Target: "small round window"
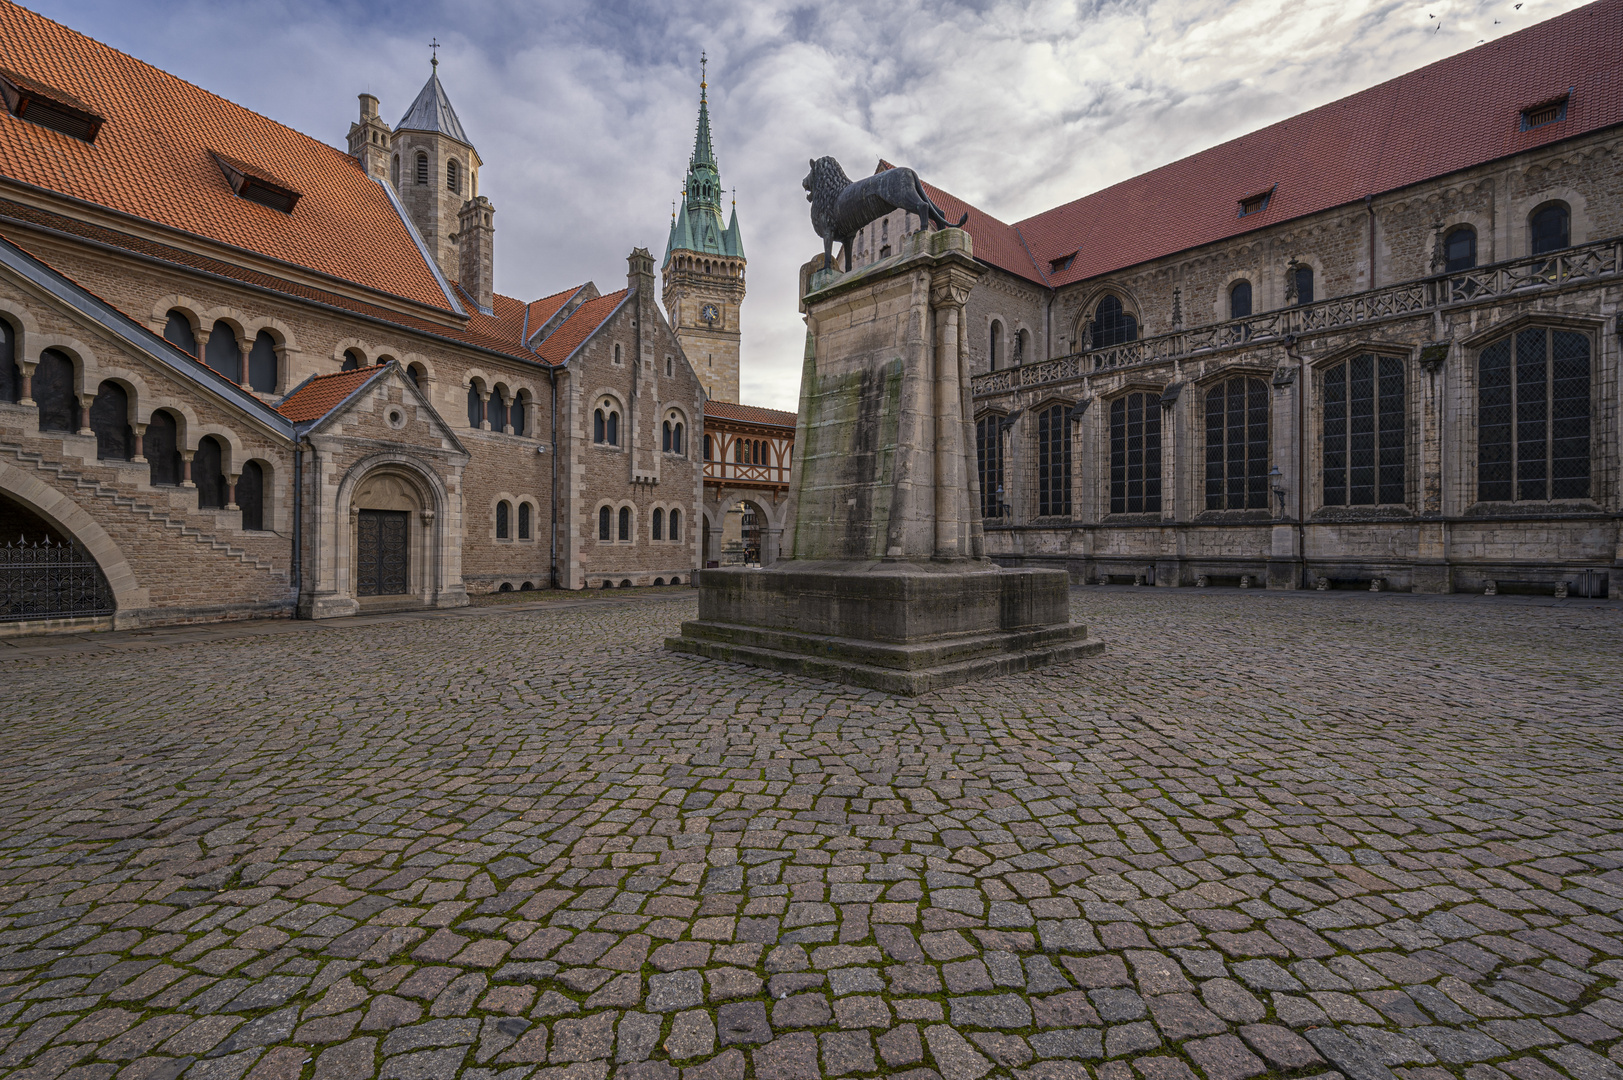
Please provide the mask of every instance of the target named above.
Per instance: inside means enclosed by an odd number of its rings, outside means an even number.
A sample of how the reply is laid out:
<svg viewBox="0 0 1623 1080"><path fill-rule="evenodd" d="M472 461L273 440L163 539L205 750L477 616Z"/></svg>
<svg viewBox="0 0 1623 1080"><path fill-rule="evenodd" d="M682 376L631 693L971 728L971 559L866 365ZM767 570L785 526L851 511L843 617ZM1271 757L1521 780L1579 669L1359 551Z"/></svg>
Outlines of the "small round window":
<svg viewBox="0 0 1623 1080"><path fill-rule="evenodd" d="M386 417L388 424L393 428L400 429L405 426L406 420L404 412L399 407L393 407L388 410Z"/></svg>

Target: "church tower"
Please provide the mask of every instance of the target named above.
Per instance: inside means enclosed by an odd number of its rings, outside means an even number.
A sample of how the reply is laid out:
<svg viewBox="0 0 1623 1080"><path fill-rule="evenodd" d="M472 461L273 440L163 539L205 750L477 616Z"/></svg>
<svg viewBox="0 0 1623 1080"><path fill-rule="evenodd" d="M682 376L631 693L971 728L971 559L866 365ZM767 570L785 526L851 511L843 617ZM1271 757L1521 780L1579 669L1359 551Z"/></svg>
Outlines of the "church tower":
<svg viewBox="0 0 1623 1080"><path fill-rule="evenodd" d="M740 310L745 294L745 261L734 202L729 222L723 223L723 191L712 145L707 100L707 83L702 75L696 139L681 200L675 212L663 264L663 301L671 324L710 399L732 402L739 401Z"/></svg>
<svg viewBox="0 0 1623 1080"><path fill-rule="evenodd" d="M469 140L437 76L437 55L427 82L393 132L390 147L389 176L413 225L417 228L442 273L450 280L459 280L463 264L458 247L459 220L464 204L478 196L478 170L482 162ZM471 263L478 266L485 260L474 258Z"/></svg>

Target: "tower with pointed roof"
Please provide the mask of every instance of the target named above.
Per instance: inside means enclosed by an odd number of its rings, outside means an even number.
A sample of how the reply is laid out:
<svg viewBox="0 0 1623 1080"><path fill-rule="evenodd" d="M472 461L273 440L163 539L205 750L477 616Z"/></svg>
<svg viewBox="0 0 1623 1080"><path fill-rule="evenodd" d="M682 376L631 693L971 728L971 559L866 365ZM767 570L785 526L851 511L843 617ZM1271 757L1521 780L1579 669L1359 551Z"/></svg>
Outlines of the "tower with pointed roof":
<svg viewBox="0 0 1623 1080"><path fill-rule="evenodd" d="M452 281L461 278L461 262L457 240L460 214L465 203L479 196L478 175L481 161L462 126L437 75L437 54L432 60L431 75L391 135L389 175L405 209L442 273Z"/></svg>
<svg viewBox="0 0 1623 1080"><path fill-rule="evenodd" d="M724 223L724 192L712 144L707 97L707 81L702 74L697 130L681 199L673 213L670 233L662 268L663 300L671 325L711 399L736 402L739 398L740 310L745 294L745 260L734 201Z"/></svg>

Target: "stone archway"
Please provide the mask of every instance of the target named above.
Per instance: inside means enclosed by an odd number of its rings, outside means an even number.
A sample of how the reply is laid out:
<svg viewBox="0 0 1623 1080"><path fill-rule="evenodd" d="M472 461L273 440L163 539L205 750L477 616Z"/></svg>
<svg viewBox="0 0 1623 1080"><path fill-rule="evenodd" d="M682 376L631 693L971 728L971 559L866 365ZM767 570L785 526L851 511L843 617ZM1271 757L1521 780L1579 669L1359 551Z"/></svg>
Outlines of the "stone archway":
<svg viewBox="0 0 1623 1080"><path fill-rule="evenodd" d="M364 477L357 485L350 501L352 586L355 598L419 596L426 600L428 590L423 574L427 552L432 548L433 509L413 476L400 470L381 469Z"/></svg>

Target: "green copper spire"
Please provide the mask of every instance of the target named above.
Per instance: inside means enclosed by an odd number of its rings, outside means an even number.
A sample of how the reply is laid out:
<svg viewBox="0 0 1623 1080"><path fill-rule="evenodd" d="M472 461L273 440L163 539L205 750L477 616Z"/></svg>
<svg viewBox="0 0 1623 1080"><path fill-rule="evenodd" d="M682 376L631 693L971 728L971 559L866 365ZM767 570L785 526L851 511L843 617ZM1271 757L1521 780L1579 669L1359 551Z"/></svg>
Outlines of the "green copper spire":
<svg viewBox="0 0 1623 1080"><path fill-rule="evenodd" d="M701 55L701 93L694 149L689 162L682 199L673 222L665 259L667 265L673 250L743 257L738 235L735 209L731 226L725 225L723 219L723 189L713 148L707 97L707 57Z"/></svg>

